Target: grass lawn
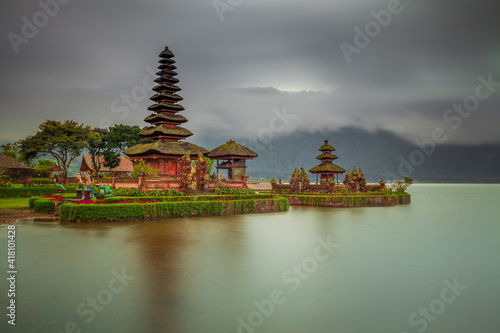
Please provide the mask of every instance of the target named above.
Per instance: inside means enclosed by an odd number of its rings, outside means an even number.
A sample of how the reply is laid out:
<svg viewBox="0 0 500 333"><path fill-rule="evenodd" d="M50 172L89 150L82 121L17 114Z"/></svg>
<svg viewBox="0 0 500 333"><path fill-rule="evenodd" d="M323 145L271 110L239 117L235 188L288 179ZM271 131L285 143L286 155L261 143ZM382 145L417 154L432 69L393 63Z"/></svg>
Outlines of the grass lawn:
<svg viewBox="0 0 500 333"><path fill-rule="evenodd" d="M28 209L29 207L29 198L1 198L0 201L0 212L12 209ZM64 198L73 198L77 195L73 193L63 193L62 196Z"/></svg>
<svg viewBox="0 0 500 333"><path fill-rule="evenodd" d="M0 198L0 209L11 209L28 208L28 199L30 198L5 198L7 199L2 198L1 200Z"/></svg>

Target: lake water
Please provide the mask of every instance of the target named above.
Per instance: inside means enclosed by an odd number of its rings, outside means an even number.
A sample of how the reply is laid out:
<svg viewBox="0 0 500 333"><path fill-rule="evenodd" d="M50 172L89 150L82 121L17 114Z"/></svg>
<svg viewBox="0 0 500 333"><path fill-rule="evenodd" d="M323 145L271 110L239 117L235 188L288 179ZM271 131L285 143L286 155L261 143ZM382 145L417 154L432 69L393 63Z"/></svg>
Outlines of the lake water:
<svg viewBox="0 0 500 333"><path fill-rule="evenodd" d="M393 207L339 209L292 206L288 212L220 217L175 219L152 222L82 224L65 224L24 220L16 224L17 255L16 308L16 327L7 324L7 281L0 282L1 332L190 332L315 332L396 332L498 332L500 327L500 185L418 184L410 187L412 204ZM7 226L0 227L0 266L7 277Z"/></svg>

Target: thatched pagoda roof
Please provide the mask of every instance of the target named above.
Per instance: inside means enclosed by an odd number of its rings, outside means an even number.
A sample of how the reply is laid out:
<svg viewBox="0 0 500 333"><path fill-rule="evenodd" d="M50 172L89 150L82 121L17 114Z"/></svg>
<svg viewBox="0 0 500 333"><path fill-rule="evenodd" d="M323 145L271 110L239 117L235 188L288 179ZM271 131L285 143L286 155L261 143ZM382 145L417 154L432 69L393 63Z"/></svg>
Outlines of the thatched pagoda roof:
<svg viewBox="0 0 500 333"><path fill-rule="evenodd" d="M165 47L165 48L159 55L160 57L165 58L170 58L174 56L174 54L167 48L169 47Z"/></svg>
<svg viewBox="0 0 500 333"><path fill-rule="evenodd" d="M169 91L176 92L181 90L182 89L175 85L164 84L160 84L162 85L158 85L152 88L152 90L157 92L164 91Z"/></svg>
<svg viewBox="0 0 500 333"><path fill-rule="evenodd" d="M170 70L161 70L157 72L156 75L161 76L173 76L178 75L178 73L174 71Z"/></svg>
<svg viewBox="0 0 500 333"><path fill-rule="evenodd" d="M188 121L184 116L180 115L172 115L161 112L157 114L153 114L149 116L144 119L145 121L150 123L160 121L167 121L177 123L183 123Z"/></svg>
<svg viewBox="0 0 500 333"><path fill-rule="evenodd" d="M127 156L136 157L151 155L156 155L154 154L169 156L184 156L188 152L193 155L200 153L205 154L209 151L192 143L183 141L181 142L165 142L161 140L157 140L155 141L145 141L123 151Z"/></svg>
<svg viewBox="0 0 500 333"><path fill-rule="evenodd" d="M160 125L156 127L149 127L145 129L138 133L140 135L144 137L148 137L162 135L174 137L179 138L184 138L192 135L194 134L190 131L182 127L178 126L173 128L171 127L167 127L164 125Z"/></svg>
<svg viewBox="0 0 500 333"><path fill-rule="evenodd" d="M316 159L323 160L334 160L339 158L335 155L331 154L321 154L317 156Z"/></svg>
<svg viewBox="0 0 500 333"><path fill-rule="evenodd" d="M160 92L160 93L153 95L150 99L154 101L166 100L174 102L183 100L184 99L180 96L175 94L170 94L167 92Z"/></svg>
<svg viewBox="0 0 500 333"><path fill-rule="evenodd" d="M337 165L333 164L321 164L319 165L314 167L308 170L313 174L317 173L322 174L334 173L335 174L339 173L343 173L347 170Z"/></svg>
<svg viewBox="0 0 500 333"><path fill-rule="evenodd" d="M205 156L216 159L221 159L233 157L245 158L253 158L259 156L256 152L248 148L237 143L233 140L231 140L226 143L214 149Z"/></svg>
<svg viewBox="0 0 500 333"><path fill-rule="evenodd" d="M162 64L174 64L175 62L175 60L168 58L163 58L158 61Z"/></svg>
<svg viewBox="0 0 500 333"><path fill-rule="evenodd" d="M178 68L174 65L170 64L160 64L160 65L156 67L161 70L165 69L170 70L174 70Z"/></svg>
<svg viewBox="0 0 500 333"><path fill-rule="evenodd" d="M159 84L165 84L163 83L170 84L175 84L179 82L180 81L176 78L172 77L167 77L161 76L163 77L159 77L153 80Z"/></svg>
<svg viewBox="0 0 500 333"><path fill-rule="evenodd" d="M167 111L176 112L181 111L185 109L182 105L176 104L169 104L161 102L159 102L148 107L148 110L153 111Z"/></svg>
<svg viewBox="0 0 500 333"><path fill-rule="evenodd" d="M325 143L318 149L321 151L335 151L335 150L328 142L328 140L324 140Z"/></svg>
<svg viewBox="0 0 500 333"><path fill-rule="evenodd" d="M31 168L12 158L4 154L0 154L0 169L31 169Z"/></svg>

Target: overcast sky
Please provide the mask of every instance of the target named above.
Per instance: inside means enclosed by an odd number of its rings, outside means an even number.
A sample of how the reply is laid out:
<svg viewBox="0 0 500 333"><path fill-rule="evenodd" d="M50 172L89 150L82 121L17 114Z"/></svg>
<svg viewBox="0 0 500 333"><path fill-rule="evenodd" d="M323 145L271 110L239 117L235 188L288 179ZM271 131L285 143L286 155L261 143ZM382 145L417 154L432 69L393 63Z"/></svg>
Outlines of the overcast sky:
<svg viewBox="0 0 500 333"><path fill-rule="evenodd" d="M314 0L310 1L282 0L177 0L118 1L72 0L55 8L55 0L42 1L51 15L46 14L38 1L4 0L1 5L1 41L0 141L14 141L36 132L38 124L47 119L74 119L92 126L106 127L115 123L144 126L150 95L159 54L167 44L175 56L184 115L190 121L184 125L196 135L215 134L226 137L251 135L280 124L272 121L277 112L291 115L279 131L337 129L346 126L388 130L412 140L429 138L434 128L442 128L447 134L447 143L500 143L500 56L500 5L497 1L429 0L402 0L398 6L395 1L363 0ZM472 111L455 112L447 110L465 102ZM484 86L479 77L494 82ZM122 97L130 96L128 103Z"/></svg>

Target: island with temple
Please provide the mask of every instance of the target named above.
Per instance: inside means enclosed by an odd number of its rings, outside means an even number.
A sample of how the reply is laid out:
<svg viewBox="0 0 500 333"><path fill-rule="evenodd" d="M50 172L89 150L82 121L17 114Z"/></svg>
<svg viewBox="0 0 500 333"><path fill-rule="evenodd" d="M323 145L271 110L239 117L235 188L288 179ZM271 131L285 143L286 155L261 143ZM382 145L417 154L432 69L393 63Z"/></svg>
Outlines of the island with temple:
<svg viewBox="0 0 500 333"><path fill-rule="evenodd" d="M404 190L413 183L409 177L388 187L383 179L377 184L367 184L363 171L355 166L348 170L334 163L338 158L327 138L319 148L320 154L315 158L321 162L316 166L312 163L308 170L316 179L312 184L304 167L296 167L287 182L272 179L267 182L250 181L248 162L259 156L256 152L229 138L225 139L226 143L210 150L186 141L194 134L185 127L187 111L180 103L184 98L180 97L174 55L167 46L160 52L156 83L151 94L152 105L146 109L151 113L143 119L148 125L138 129L135 143L125 147L115 156L104 148L103 144L126 134L122 124L117 134L107 129L92 129L88 135L88 154L83 155L79 177L72 181L66 178L67 164L55 165L49 169L51 173L60 172L52 179L62 184L21 191L30 197L30 207L37 213L57 214L60 221L79 222L147 220L180 217L279 212L288 210L290 205L309 205L331 207L391 206L410 203L410 195ZM51 127L74 125L73 121L62 124L51 120ZM63 192L74 190L75 195ZM32 156L38 156L39 152L33 151Z"/></svg>

